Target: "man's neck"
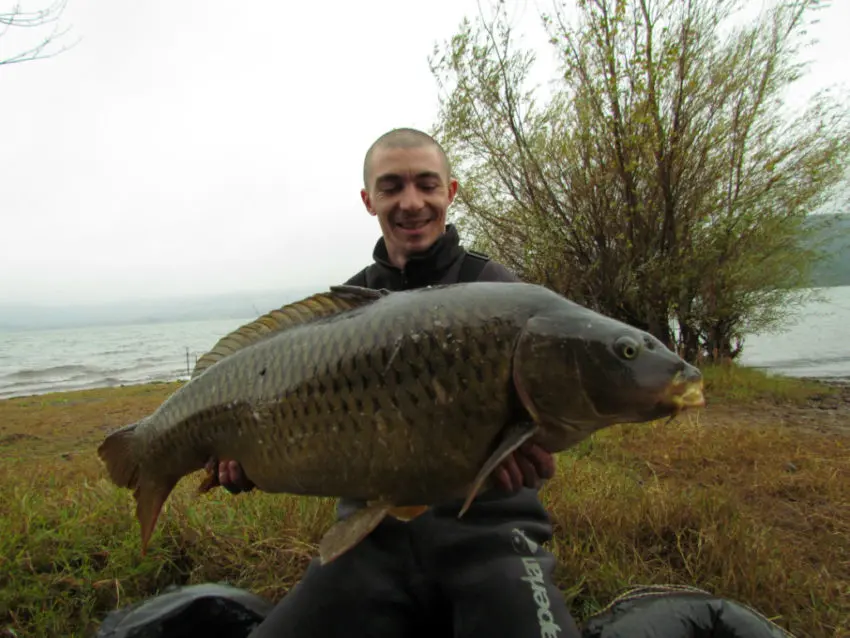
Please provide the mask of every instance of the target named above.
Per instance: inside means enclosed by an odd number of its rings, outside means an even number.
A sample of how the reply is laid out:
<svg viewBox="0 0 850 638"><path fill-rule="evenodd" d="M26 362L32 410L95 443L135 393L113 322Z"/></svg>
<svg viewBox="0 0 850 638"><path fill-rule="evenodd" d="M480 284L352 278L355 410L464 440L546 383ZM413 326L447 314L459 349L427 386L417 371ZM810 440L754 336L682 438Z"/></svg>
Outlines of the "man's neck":
<svg viewBox="0 0 850 638"><path fill-rule="evenodd" d="M446 229L443 229L442 233L437 238L435 242L419 253L412 253L396 248L392 248L387 244L387 255L390 263L398 269L403 271L411 258L417 254L424 254L429 250L446 235Z"/></svg>
<svg viewBox="0 0 850 638"><path fill-rule="evenodd" d="M404 251L394 250L388 250L388 256L390 263L396 267L400 270L404 270L405 267L409 259L409 254Z"/></svg>

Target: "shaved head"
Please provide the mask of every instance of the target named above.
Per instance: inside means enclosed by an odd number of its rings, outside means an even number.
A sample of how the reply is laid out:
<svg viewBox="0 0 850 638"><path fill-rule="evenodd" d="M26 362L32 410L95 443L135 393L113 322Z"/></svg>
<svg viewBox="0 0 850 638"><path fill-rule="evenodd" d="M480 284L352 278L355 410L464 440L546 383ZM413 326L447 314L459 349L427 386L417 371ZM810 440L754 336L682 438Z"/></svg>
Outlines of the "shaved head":
<svg viewBox="0 0 850 638"><path fill-rule="evenodd" d="M414 148L432 146L437 149L442 160L443 166L445 172L444 177L447 182L450 177L450 168L448 159L444 150L434 138L424 132L410 128L398 128L385 133L371 145L366 154L363 167L364 188L369 189L370 173L372 158L376 150L381 149L404 148Z"/></svg>
<svg viewBox="0 0 850 638"><path fill-rule="evenodd" d="M387 132L372 144L365 156L363 167L363 187L360 194L367 212L378 219L389 259L398 268L404 268L410 256L424 252L445 233L447 211L455 197L458 187L457 180L452 178L448 159L441 145L428 134L414 129L402 128Z"/></svg>

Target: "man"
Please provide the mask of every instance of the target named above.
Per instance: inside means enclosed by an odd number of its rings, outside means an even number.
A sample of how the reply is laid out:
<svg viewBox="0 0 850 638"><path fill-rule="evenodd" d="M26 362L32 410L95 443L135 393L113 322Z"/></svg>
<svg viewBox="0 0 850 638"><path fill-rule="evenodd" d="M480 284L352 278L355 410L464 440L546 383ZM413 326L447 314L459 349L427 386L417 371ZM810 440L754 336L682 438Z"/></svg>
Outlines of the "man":
<svg viewBox="0 0 850 638"><path fill-rule="evenodd" d="M526 444L501 466L495 474L502 489L480 494L461 519L456 518L462 502L441 504L409 522L387 519L357 546L328 565L311 564L302 580L281 602L252 636L297 638L341 636L517 637L568 638L579 635L561 594L550 580L555 558L541 547L552 535L548 516L538 499L536 488L554 473L554 460L539 447ZM345 283L394 290L473 280L518 281L504 266L461 248L455 227L446 224L446 213L459 187L451 175L448 159L439 144L425 133L410 129L396 129L379 138L366 153L361 198L368 212L378 219L382 234L373 251L374 262ZM234 462L222 461L219 465L220 483L234 493L253 487ZM361 503L340 501L339 517L349 516Z"/></svg>

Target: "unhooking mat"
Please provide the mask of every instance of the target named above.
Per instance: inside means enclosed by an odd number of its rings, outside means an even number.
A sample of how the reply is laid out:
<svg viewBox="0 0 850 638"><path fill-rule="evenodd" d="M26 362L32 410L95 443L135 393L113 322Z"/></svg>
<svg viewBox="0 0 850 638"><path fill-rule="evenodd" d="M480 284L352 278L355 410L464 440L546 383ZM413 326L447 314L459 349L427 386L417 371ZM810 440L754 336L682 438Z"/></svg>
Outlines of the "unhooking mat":
<svg viewBox="0 0 850 638"><path fill-rule="evenodd" d="M795 638L749 607L695 588L668 586L644 586L630 589L616 598L604 609L585 621L582 628L582 638ZM181 587L171 587L153 598L110 612L99 628L96 638L181 638L193 636L208 638L245 638L261 622L275 605L247 591L222 584L207 583Z"/></svg>

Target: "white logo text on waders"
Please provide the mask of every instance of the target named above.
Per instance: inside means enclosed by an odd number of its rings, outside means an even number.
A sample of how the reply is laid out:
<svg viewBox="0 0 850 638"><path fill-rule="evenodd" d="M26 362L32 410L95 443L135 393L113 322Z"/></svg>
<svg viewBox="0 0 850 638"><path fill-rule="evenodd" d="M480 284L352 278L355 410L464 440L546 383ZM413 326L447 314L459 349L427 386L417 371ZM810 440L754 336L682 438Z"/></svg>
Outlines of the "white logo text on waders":
<svg viewBox="0 0 850 638"><path fill-rule="evenodd" d="M550 603L544 582L542 569L538 560L534 558L522 558L526 574L522 579L530 585L537 608L537 617L540 627L540 634L542 638L557 638L558 633L561 629L556 623L550 607Z"/></svg>
<svg viewBox="0 0 850 638"><path fill-rule="evenodd" d="M537 552L538 544L527 536L521 529L515 528L512 531L512 546L517 553L523 554L527 552L533 554Z"/></svg>

